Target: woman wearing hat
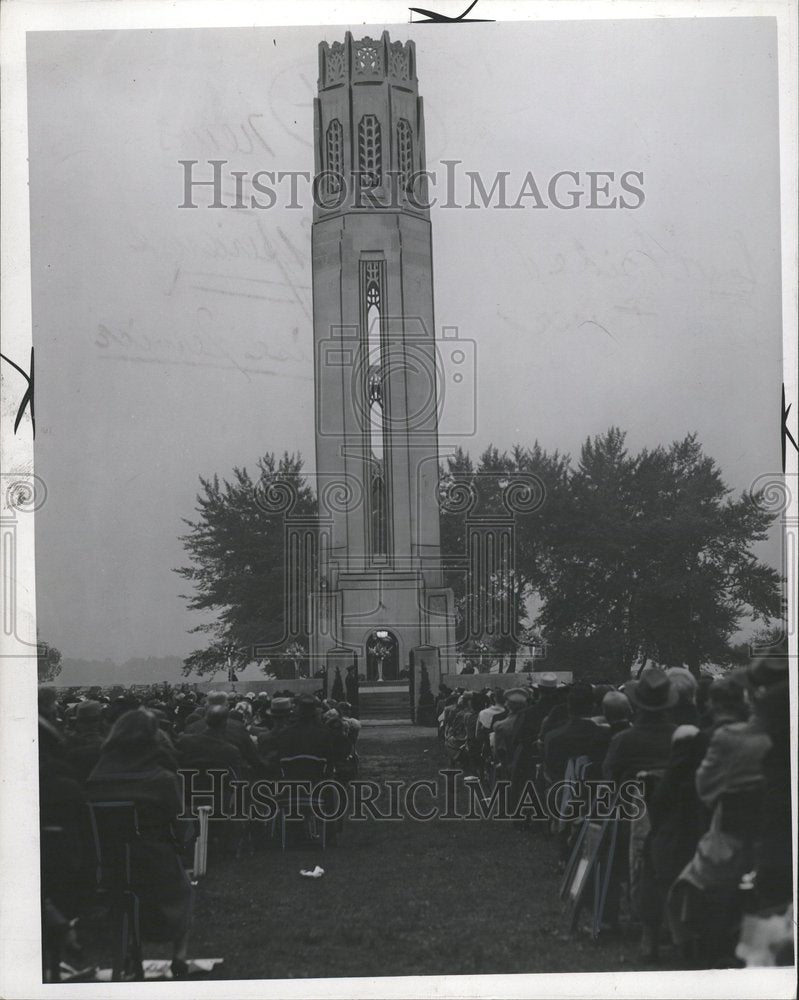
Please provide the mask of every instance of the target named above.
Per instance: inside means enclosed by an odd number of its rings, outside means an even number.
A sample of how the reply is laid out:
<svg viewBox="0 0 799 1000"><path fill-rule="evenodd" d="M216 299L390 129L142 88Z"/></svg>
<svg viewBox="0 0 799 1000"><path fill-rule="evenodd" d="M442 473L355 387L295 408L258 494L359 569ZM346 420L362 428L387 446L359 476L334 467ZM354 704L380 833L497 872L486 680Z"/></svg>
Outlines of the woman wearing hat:
<svg viewBox="0 0 799 1000"><path fill-rule="evenodd" d="M603 775L618 784L634 779L641 773L649 775L647 795L655 785L657 777L665 772L671 757L672 737L676 727L669 717L669 711L678 702L679 693L664 670L651 666L644 669L638 681L627 683L623 689L634 709L633 725L612 737L603 765ZM629 852L629 879L634 908L644 921L642 947L645 957L650 960L654 959L657 949L657 929L652 921L647 922L645 899L648 884L644 872L645 846L650 830L649 815L646 811L643 816L626 824L620 824L620 845Z"/></svg>

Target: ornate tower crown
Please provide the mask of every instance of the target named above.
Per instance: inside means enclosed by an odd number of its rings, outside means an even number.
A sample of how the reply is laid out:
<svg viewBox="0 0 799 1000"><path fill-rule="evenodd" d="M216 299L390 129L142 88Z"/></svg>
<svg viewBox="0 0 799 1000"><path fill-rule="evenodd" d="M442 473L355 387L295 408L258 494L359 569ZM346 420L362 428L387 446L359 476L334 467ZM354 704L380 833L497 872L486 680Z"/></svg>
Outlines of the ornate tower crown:
<svg viewBox="0 0 799 1000"><path fill-rule="evenodd" d="M319 78L318 85L320 91L348 83L388 79L397 84L411 86L415 89L417 82L415 72L415 47L413 41L404 42L390 42L389 33L385 30L379 40L374 40L368 36L356 42L350 32L346 33L344 42L321 42L319 46Z"/></svg>
<svg viewBox="0 0 799 1000"><path fill-rule="evenodd" d="M378 41L368 37L356 41L348 31L343 42L319 43L319 95L315 102L315 163L317 176L315 218L355 211L387 209L427 217L427 190L424 169L424 133L422 103L418 95L414 41L392 42L385 30Z"/></svg>

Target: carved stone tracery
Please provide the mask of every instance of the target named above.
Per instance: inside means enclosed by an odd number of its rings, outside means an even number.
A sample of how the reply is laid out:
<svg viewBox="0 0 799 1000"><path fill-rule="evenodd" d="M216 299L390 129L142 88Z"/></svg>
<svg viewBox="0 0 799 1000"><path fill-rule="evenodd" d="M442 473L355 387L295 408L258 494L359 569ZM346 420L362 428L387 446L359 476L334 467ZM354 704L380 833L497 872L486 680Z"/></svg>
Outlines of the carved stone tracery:
<svg viewBox="0 0 799 1000"><path fill-rule="evenodd" d="M354 68L356 73L364 75L378 76L383 72L382 45L367 37L362 40L353 44L353 52Z"/></svg>

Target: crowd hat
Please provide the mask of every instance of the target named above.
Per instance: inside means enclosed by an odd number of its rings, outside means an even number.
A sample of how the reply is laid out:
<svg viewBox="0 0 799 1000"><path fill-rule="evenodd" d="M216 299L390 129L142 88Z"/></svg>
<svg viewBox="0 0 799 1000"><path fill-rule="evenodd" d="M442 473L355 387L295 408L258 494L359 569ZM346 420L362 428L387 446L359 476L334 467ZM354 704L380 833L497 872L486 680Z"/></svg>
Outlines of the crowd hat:
<svg viewBox="0 0 799 1000"><path fill-rule="evenodd" d="M102 713L102 707L99 702L92 700L88 700L79 703L76 709L75 715L77 720L85 721L96 720L100 718Z"/></svg>
<svg viewBox="0 0 799 1000"><path fill-rule="evenodd" d="M672 684L677 690L679 697L680 693L686 701L695 698L698 686L697 681L689 669L684 667L676 666L667 669L666 674Z"/></svg>
<svg viewBox="0 0 799 1000"><path fill-rule="evenodd" d="M624 691L634 706L643 711L661 711L674 706L678 699L678 691L664 671L657 667L646 667L635 685L631 685Z"/></svg>
<svg viewBox="0 0 799 1000"><path fill-rule="evenodd" d="M759 657L752 663L747 672L748 678L755 687L768 687L774 684L787 680L788 676L788 660L787 653Z"/></svg>
<svg viewBox="0 0 799 1000"><path fill-rule="evenodd" d="M518 706L524 706L529 702L526 693L520 688L514 688L507 691L505 695L505 702L509 707Z"/></svg>
<svg viewBox="0 0 799 1000"><path fill-rule="evenodd" d="M290 698L284 697L276 697L271 701L271 705L267 714L273 717L285 717L291 714L292 708L292 702Z"/></svg>
<svg viewBox="0 0 799 1000"><path fill-rule="evenodd" d="M559 681L555 673L551 672L545 672L531 685L536 688L549 688L554 689L564 687L563 682Z"/></svg>
<svg viewBox="0 0 799 1000"><path fill-rule="evenodd" d="M308 694L303 694L296 698L295 704L298 714L309 716L314 714L320 706L320 702L315 696Z"/></svg>

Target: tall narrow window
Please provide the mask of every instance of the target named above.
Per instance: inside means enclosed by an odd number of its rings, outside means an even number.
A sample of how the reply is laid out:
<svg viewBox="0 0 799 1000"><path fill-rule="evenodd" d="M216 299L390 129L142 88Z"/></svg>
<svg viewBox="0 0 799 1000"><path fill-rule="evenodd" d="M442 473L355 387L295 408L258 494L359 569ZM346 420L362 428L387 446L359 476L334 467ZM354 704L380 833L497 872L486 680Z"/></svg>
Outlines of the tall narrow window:
<svg viewBox="0 0 799 1000"><path fill-rule="evenodd" d="M374 115L368 114L361 118L358 131L359 168L360 182L363 187L376 187L380 185L382 180L382 166L381 133L379 121Z"/></svg>
<svg viewBox="0 0 799 1000"><path fill-rule="evenodd" d="M397 124L397 137L398 167L400 178L400 184L403 191L408 192L411 188L413 172L413 144L411 127L407 119L401 118Z"/></svg>
<svg viewBox="0 0 799 1000"><path fill-rule="evenodd" d="M343 131L339 119L332 119L326 130L326 157L325 168L327 175L325 179L326 183L326 189L329 194L335 194L339 191L343 176Z"/></svg>
<svg viewBox="0 0 799 1000"><path fill-rule="evenodd" d="M368 353L367 382L365 389L368 402L369 424L368 428L369 448L369 463L370 547L373 556L382 558L388 554L388 496L385 448L384 444L386 399L385 395L381 313L381 266L379 261L366 261L364 267L365 293L366 349Z"/></svg>

